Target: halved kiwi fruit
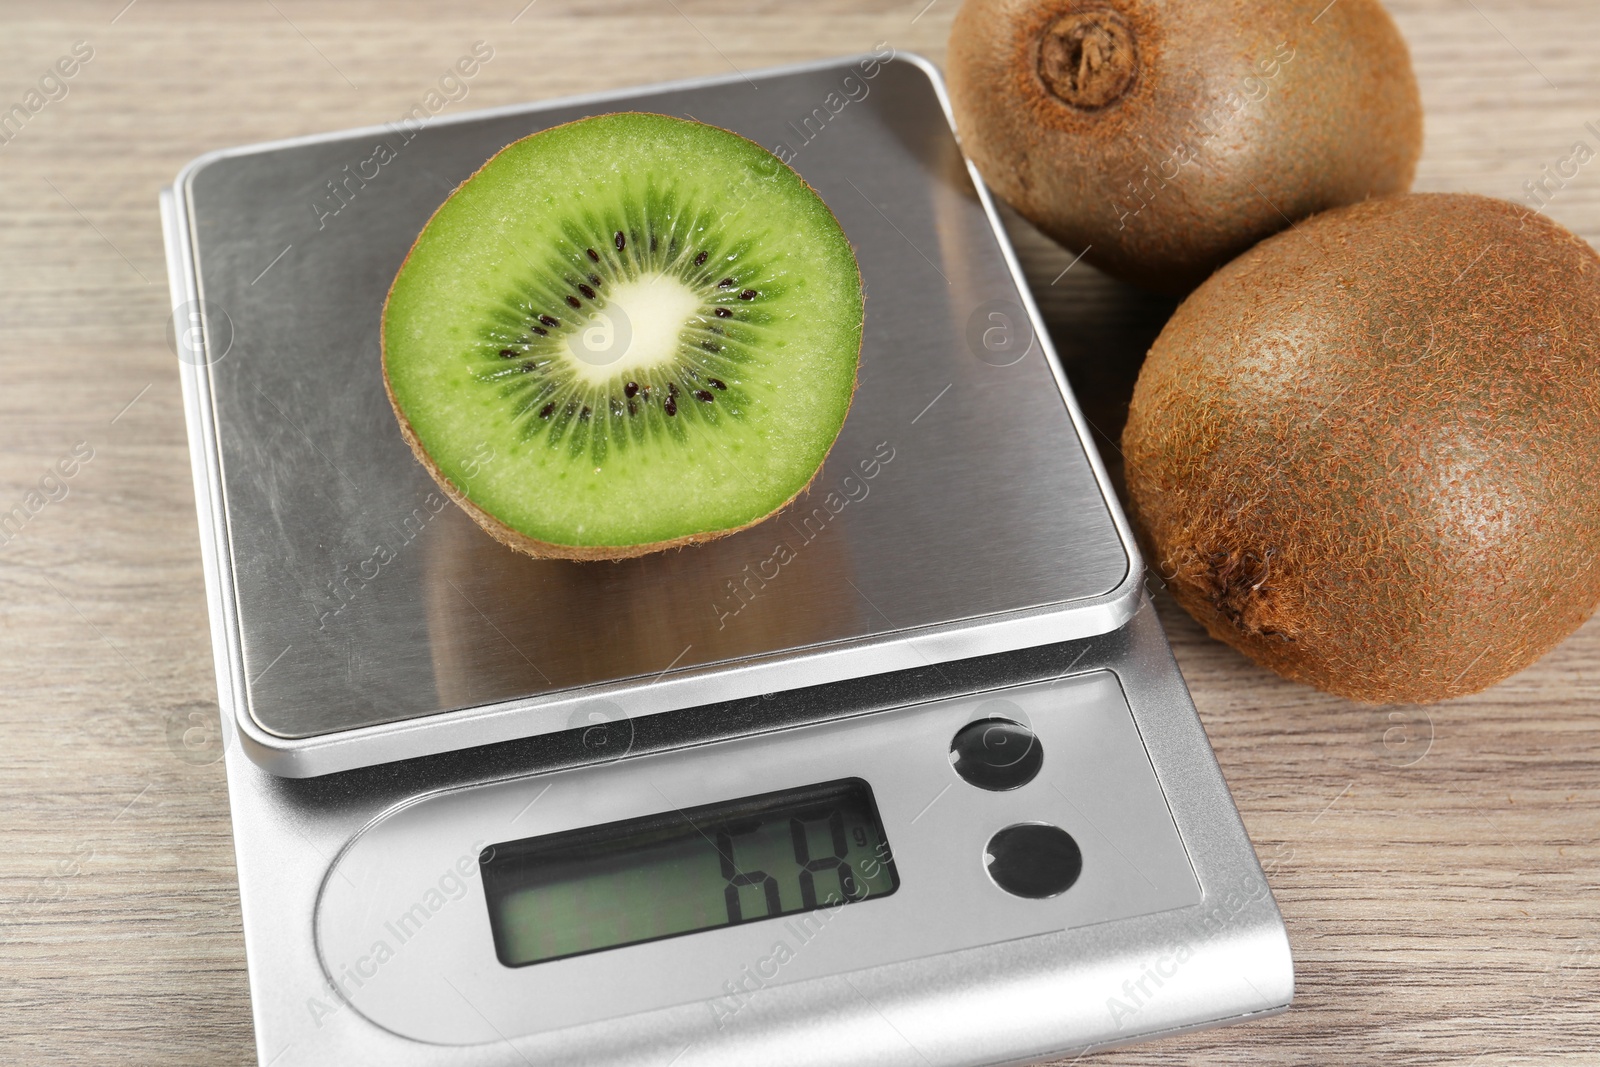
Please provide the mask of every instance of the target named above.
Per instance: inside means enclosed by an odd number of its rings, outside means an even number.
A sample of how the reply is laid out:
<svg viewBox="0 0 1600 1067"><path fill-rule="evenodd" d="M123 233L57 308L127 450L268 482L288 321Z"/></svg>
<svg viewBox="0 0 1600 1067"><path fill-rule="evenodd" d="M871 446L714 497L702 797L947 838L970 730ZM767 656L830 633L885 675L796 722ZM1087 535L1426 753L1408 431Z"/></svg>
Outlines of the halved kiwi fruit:
<svg viewBox="0 0 1600 1067"><path fill-rule="evenodd" d="M841 428L854 393L863 327L863 295L856 257L837 220L805 180L759 145L712 125L655 114L625 113L593 117L536 133L503 149L452 194L423 229L390 289L382 329L385 384L407 443L445 491L494 537L530 556L617 560L723 536L758 522L790 502L815 477Z"/></svg>

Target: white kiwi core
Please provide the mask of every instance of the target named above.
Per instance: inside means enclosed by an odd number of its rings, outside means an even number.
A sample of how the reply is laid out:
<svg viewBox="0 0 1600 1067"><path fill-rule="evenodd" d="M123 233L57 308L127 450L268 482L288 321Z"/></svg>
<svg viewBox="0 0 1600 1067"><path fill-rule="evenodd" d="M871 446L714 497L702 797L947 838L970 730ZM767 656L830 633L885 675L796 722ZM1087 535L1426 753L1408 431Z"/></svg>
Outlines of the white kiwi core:
<svg viewBox="0 0 1600 1067"><path fill-rule="evenodd" d="M663 273L651 273L616 283L605 292L604 300L591 308L588 319L568 336L567 347L576 376L588 384L600 386L621 376L642 377L644 372L671 361L684 341L684 328L701 316L703 297L676 278Z"/></svg>

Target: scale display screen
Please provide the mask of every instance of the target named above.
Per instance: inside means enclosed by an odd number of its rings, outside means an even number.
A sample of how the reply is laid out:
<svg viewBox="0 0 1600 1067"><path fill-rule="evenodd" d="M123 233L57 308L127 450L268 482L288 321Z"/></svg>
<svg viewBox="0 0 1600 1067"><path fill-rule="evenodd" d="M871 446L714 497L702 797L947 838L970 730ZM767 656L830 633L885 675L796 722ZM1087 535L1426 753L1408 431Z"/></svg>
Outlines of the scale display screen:
<svg viewBox="0 0 1600 1067"><path fill-rule="evenodd" d="M505 966L515 967L710 929L849 904L892 894L900 883L869 785L861 779L848 779L492 845L480 853L480 866L497 955Z"/></svg>

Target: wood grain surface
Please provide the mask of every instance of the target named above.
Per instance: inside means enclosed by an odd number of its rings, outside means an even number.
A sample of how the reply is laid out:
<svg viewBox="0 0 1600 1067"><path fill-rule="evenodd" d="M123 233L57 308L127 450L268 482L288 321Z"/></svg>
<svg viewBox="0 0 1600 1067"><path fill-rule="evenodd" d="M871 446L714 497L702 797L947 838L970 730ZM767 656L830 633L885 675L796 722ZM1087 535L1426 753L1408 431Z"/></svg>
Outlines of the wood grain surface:
<svg viewBox="0 0 1600 1067"><path fill-rule="evenodd" d="M249 1003L224 780L214 733L215 692L176 363L164 335L169 309L155 194L190 157L218 147L391 120L405 113L477 39L496 51L453 111L862 51L881 41L940 60L956 0L834 0L815 4L681 0L338 3L100 0L0 8L0 108L21 100L82 40L93 54L0 150L0 513L21 505L28 519L0 543L0 1063L251 1064ZM1592 622L1542 662L1486 693L1423 709L1361 707L1276 679L1212 641L1165 599L1161 611L1217 754L1283 909L1298 964L1296 1006L1274 1020L1095 1055L1083 1061L1109 1064L1597 1064L1600 1055L1600 622ZM1411 45L1427 109L1427 144L1417 186L1522 197L1522 183L1565 156L1600 112L1600 6L1593 0L1396 0L1390 6ZM1172 306L1102 278L1014 222L1022 258L1110 463L1138 360ZM1592 241L1600 241L1600 164L1592 164L1555 195L1549 214Z"/></svg>

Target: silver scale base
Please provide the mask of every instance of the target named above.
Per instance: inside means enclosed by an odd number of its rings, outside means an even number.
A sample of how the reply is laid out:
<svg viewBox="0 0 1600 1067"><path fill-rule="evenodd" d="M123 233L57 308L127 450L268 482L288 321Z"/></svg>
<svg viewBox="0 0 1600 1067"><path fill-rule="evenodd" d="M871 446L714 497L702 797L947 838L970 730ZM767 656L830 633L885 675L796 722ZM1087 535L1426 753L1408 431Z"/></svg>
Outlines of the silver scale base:
<svg viewBox="0 0 1600 1067"><path fill-rule="evenodd" d="M1276 1013L1292 1000L1293 968L1281 919L1141 584L1142 565L984 189L958 152L937 71L918 57L841 60L718 79L212 153L190 165L162 200L177 323L201 327L182 367L213 631L256 1034L262 1064L901 1064L929 1067L1025 1062ZM781 517L709 546L615 565L533 561L498 546L441 497L399 437L378 376L378 310L411 239L447 192L506 142L584 115L629 108L692 116L787 150L856 244L869 296L861 384L846 427L813 491ZM871 784L902 884L892 896L793 920L756 922L513 969L496 960L475 859L480 845L849 776ZM1014 822L1048 822L1073 834L1084 872L1068 892L1043 901L1007 895L984 870L988 836ZM1039 777L1007 793L974 789L951 769L949 740L964 723L995 715L1029 724L1046 753ZM748 580L781 544L792 558L773 579ZM994 322L1010 331L998 350L976 340Z"/></svg>

